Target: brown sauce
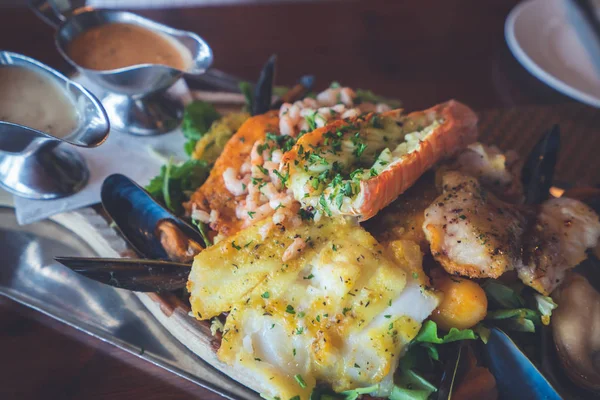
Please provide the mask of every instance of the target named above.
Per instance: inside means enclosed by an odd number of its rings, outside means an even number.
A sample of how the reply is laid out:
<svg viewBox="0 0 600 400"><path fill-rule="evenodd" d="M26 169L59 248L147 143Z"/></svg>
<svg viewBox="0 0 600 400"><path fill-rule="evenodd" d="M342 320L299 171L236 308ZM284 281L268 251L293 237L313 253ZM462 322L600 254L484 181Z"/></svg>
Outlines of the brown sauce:
<svg viewBox="0 0 600 400"><path fill-rule="evenodd" d="M119 23L112 23L91 28L77 36L72 40L67 49L68 54L74 62L82 67L95 70L109 70L142 64L160 64L183 70L187 69L191 63L191 55L188 49L175 40L165 35L135 24Z"/></svg>
<svg viewBox="0 0 600 400"><path fill-rule="evenodd" d="M75 130L78 125L78 114L74 102L64 89L53 79L45 74L20 66L0 66L0 121L5 121L22 125L60 137L66 136Z"/></svg>

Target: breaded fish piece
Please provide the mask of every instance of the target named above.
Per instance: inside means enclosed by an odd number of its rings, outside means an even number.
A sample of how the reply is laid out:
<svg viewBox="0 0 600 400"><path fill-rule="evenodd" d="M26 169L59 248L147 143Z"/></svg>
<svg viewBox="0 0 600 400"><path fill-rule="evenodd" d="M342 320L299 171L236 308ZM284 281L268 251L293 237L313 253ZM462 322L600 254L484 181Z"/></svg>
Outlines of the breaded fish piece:
<svg viewBox="0 0 600 400"><path fill-rule="evenodd" d="M213 167L207 180L191 197L190 201L184 205L188 214L191 214L194 208L210 213L214 210L217 214L215 221L211 224L211 228L223 236L228 236L238 231L244 223L236 217L236 209L238 202L242 200L244 196L235 196L226 188L223 176L224 172L229 168L239 171L241 167L249 158L255 142L264 139L268 131L277 131L279 118L276 111L272 111L265 114L252 117L247 120L226 144L224 149Z"/></svg>
<svg viewBox="0 0 600 400"><path fill-rule="evenodd" d="M438 305L439 299L402 265L389 258L374 238L354 221L333 217L325 223L310 221L295 227L277 226L265 232L264 227L272 225L270 219L263 220L201 252L195 259L188 283L193 314L197 319L207 319L228 311L218 356L221 360L252 375L255 379L253 388L269 398L308 400L317 382L329 383L337 392L380 383L379 391L373 395L388 397L393 387L393 374L406 346L418 333L422 323ZM299 240L304 242L295 257L283 262L284 254Z"/></svg>
<svg viewBox="0 0 600 400"><path fill-rule="evenodd" d="M482 187L476 178L464 175L456 171L445 172L442 180L443 192L425 211L425 219L422 227L430 244L432 255L448 273L457 274L474 278L482 278L486 277L497 278L505 272L514 269L521 259L522 239L527 226L527 220L523 212L512 205L501 201Z"/></svg>

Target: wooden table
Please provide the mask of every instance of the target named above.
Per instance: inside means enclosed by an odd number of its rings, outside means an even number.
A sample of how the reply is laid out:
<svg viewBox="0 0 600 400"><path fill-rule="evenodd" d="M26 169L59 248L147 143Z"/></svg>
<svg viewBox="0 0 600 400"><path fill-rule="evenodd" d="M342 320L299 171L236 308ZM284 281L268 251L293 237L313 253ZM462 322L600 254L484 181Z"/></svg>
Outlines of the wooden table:
<svg viewBox="0 0 600 400"><path fill-rule="evenodd" d="M326 87L332 79L353 87L369 88L378 93L402 99L408 109L418 109L454 97L469 104L477 110L532 104L553 104L571 102L529 75L512 57L504 41L504 20L517 0L395 1L364 0L360 1L223 6L189 9L141 11L143 15L178 28L195 31L210 43L215 53L215 67L247 79L254 79L265 60L272 53L279 54L277 84L292 84L301 74L316 73L319 87ZM6 299L0 298L0 399L64 398L159 399L199 398L214 399L219 397L133 356ZM52 30L24 8L0 8L0 48L23 53L63 70L68 67L53 46Z"/></svg>

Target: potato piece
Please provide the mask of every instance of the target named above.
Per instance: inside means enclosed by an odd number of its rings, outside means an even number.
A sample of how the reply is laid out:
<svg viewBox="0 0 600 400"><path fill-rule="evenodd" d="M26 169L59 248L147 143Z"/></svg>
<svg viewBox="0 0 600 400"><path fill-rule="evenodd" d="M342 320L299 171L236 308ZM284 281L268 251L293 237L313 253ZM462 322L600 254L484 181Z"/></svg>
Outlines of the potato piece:
<svg viewBox="0 0 600 400"><path fill-rule="evenodd" d="M443 293L443 299L436 310L432 314L431 319L438 324L439 327L445 330L450 330L451 328L464 329L471 328L485 318L488 304L486 295L483 289L474 281L449 275L440 270L436 270L432 272L433 284L435 288Z"/></svg>

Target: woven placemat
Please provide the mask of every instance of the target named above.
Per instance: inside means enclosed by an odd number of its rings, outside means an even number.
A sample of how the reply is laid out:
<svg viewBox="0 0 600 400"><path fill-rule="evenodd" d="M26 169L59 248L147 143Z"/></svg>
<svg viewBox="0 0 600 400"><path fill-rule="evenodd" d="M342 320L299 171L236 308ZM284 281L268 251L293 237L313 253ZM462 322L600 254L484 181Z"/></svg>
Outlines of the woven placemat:
<svg viewBox="0 0 600 400"><path fill-rule="evenodd" d="M579 184L600 184L600 110L576 103L558 105L548 106L522 106L512 109L498 109L483 111L479 113L480 138L482 142L496 145L502 149L515 149L521 156L526 156L540 137L555 124L559 124L561 132L561 151L554 181L569 182Z"/></svg>

